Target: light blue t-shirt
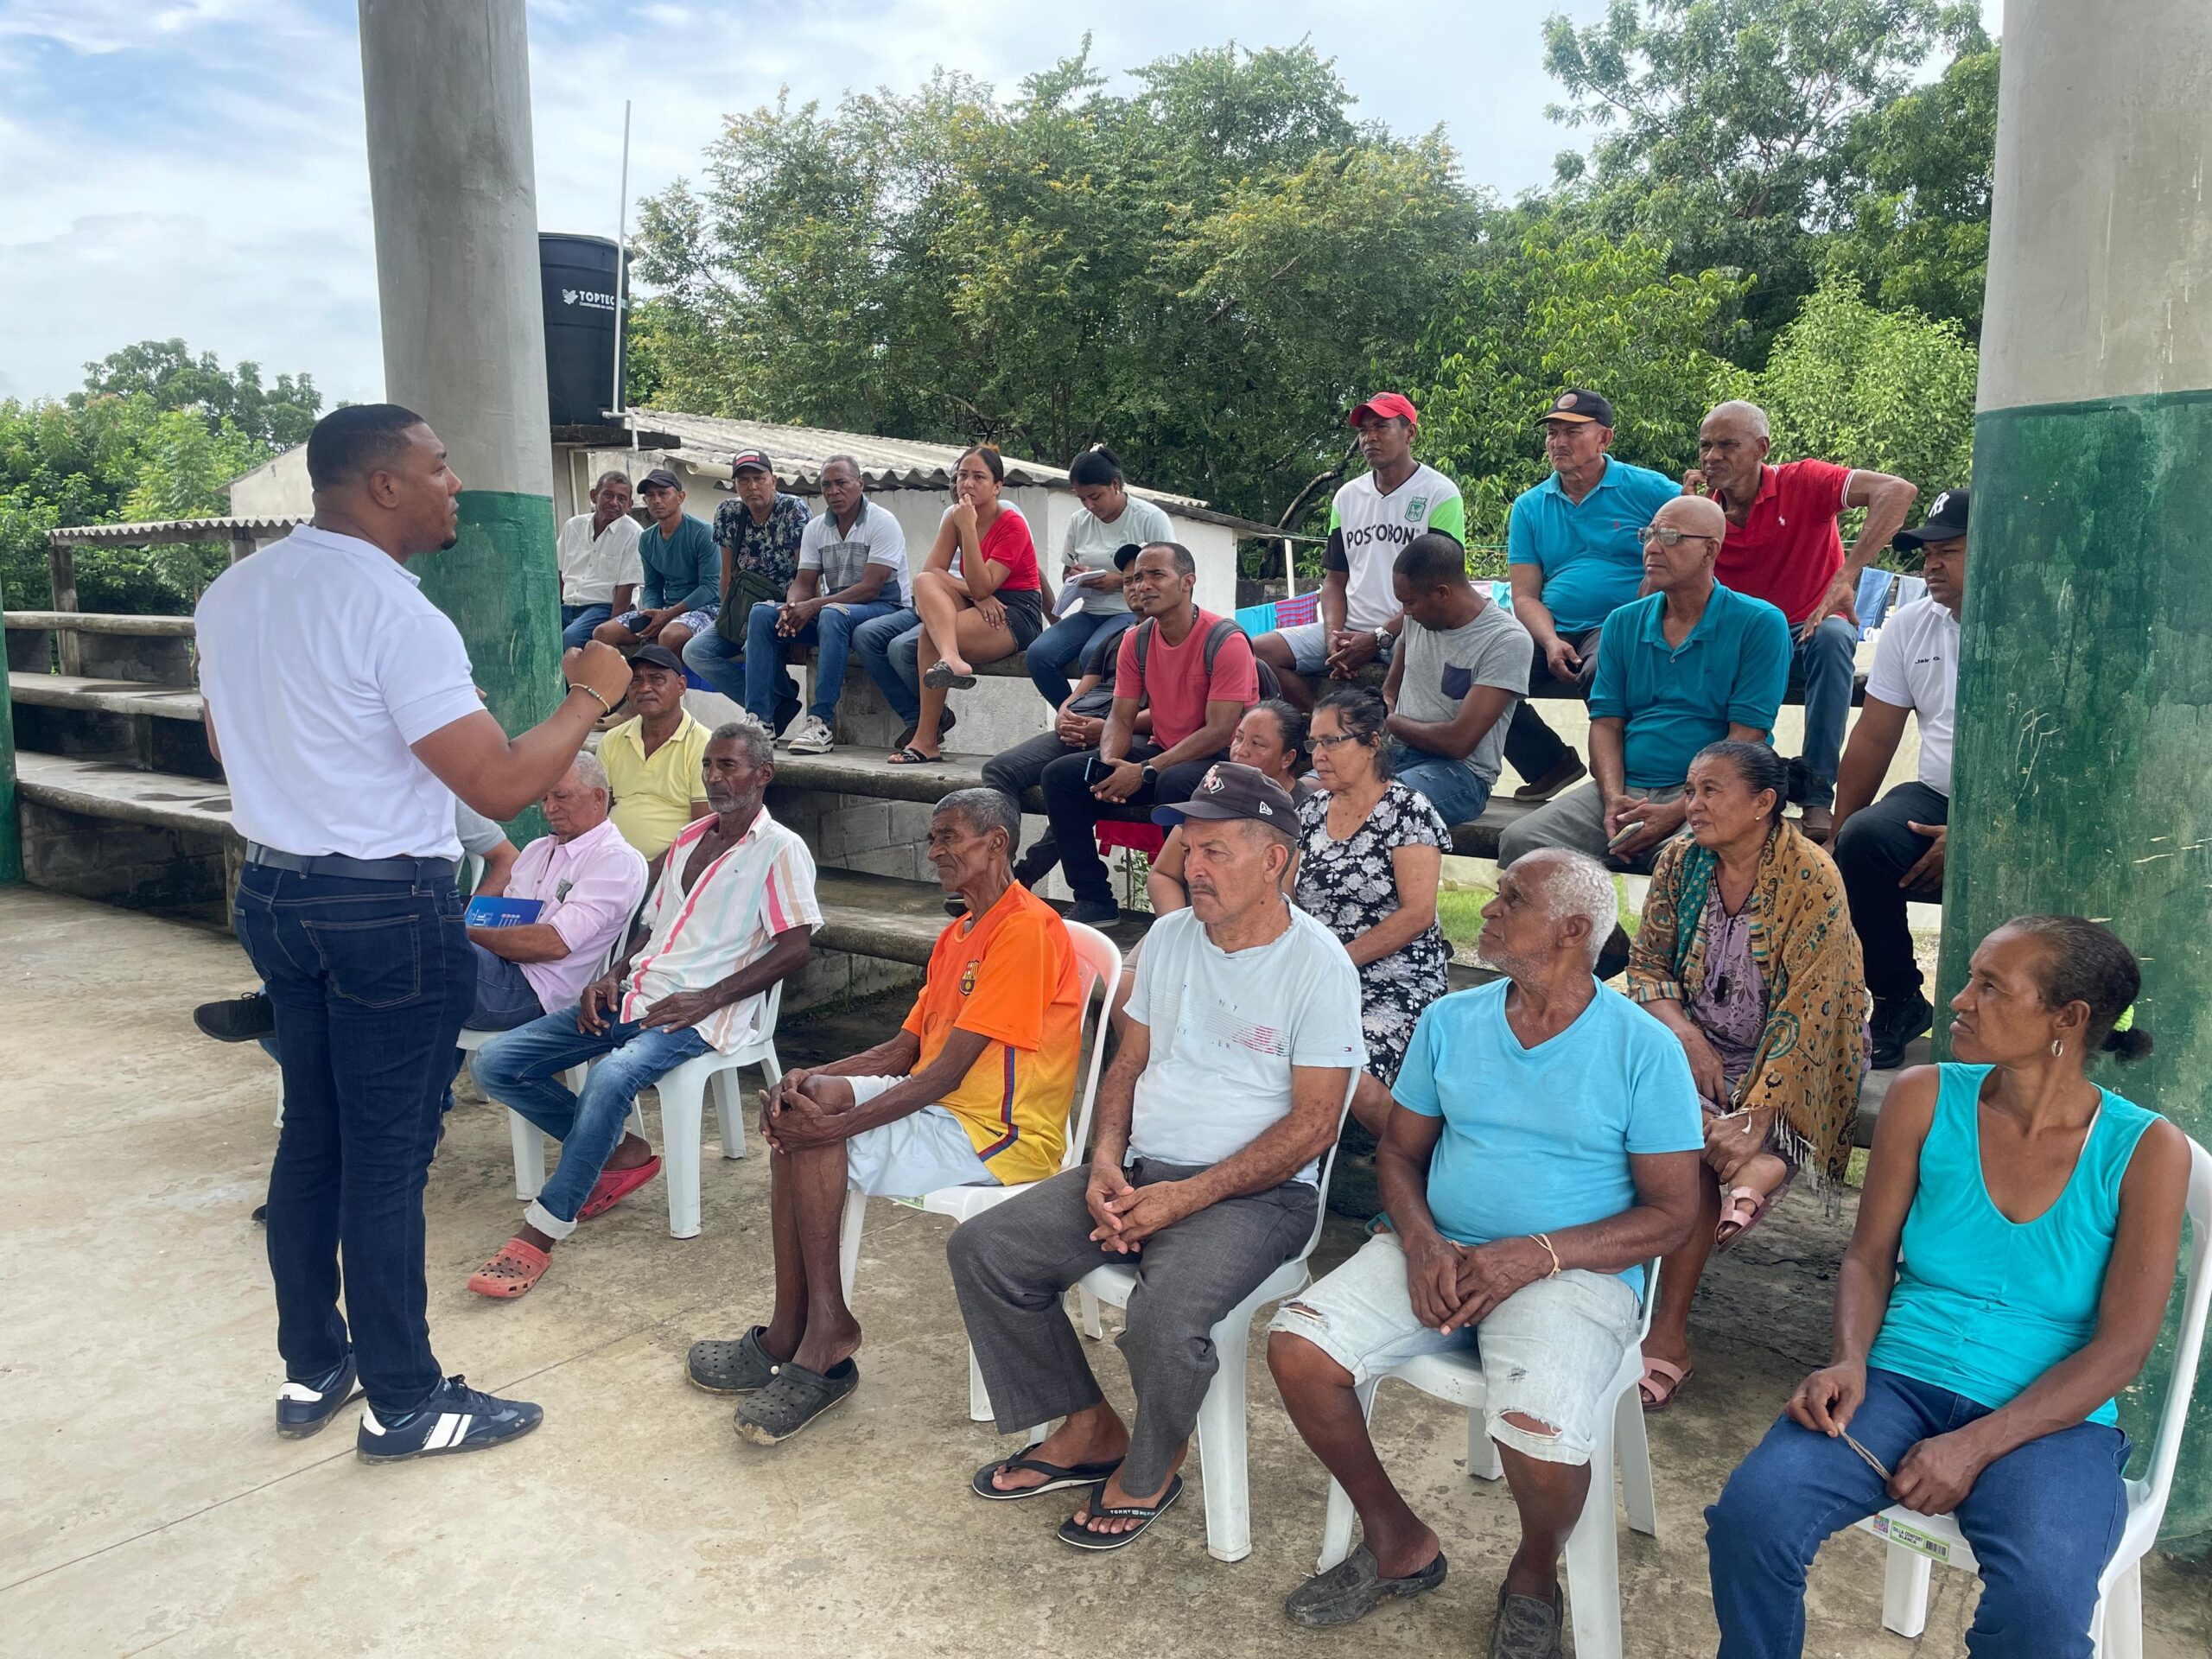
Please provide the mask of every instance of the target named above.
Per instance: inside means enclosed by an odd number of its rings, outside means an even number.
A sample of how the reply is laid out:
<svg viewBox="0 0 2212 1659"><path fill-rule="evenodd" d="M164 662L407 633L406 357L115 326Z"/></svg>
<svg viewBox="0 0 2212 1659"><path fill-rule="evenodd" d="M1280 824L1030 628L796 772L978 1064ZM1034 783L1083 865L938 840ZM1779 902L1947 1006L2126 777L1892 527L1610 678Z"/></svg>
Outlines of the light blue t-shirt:
<svg viewBox="0 0 2212 1659"><path fill-rule="evenodd" d="M1680 484L1662 474L1609 458L1599 484L1579 503L1572 502L1560 488L1557 474L1516 498L1509 515L1508 563L1538 565L1541 571L1541 597L1562 635L1570 637L1599 627L1614 609L1636 599L1644 575L1638 532L1666 502L1681 494Z"/></svg>
<svg viewBox="0 0 2212 1659"><path fill-rule="evenodd" d="M1705 1142L1698 1097L1681 1041L1628 998L1599 984L1589 1007L1565 1030L1532 1050L1523 1048L1505 1016L1510 981L1502 980L1437 1000L1420 1016L1392 1092L1398 1103L1416 1113L1445 1120L1428 1170L1427 1202L1439 1231L1456 1243L1470 1245L1588 1224L1622 1213L1637 1202L1629 1156L1700 1150ZM1643 1268L1625 1268L1620 1275L1641 1291Z"/></svg>

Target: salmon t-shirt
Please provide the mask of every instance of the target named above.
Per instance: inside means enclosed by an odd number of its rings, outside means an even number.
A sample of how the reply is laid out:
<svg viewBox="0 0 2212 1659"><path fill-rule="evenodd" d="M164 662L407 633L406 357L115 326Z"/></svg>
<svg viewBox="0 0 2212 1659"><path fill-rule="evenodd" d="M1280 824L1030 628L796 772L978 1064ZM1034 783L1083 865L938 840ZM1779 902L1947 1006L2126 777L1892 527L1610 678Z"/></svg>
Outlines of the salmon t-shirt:
<svg viewBox="0 0 2212 1659"><path fill-rule="evenodd" d="M925 985L903 1027L920 1039L917 1071L934 1062L957 1027L990 1040L960 1083L938 1102L959 1120L981 1158L1005 1185L1040 1180L1058 1173L1065 1147L1066 1118L1079 1066L1083 1003L1076 954L1060 914L1017 882L982 918L957 919L944 929L933 947Z"/></svg>

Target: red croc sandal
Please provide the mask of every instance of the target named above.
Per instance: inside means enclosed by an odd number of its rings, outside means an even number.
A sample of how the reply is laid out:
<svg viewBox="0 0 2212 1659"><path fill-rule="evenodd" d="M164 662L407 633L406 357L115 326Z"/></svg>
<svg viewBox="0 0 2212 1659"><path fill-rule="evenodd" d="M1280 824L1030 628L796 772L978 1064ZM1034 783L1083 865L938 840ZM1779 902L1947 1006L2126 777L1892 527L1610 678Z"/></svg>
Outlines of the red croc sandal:
<svg viewBox="0 0 2212 1659"><path fill-rule="evenodd" d="M498 1252L469 1278L467 1288L481 1295L499 1300L513 1300L529 1292L550 1268L550 1255L518 1237L511 1237Z"/></svg>
<svg viewBox="0 0 2212 1659"><path fill-rule="evenodd" d="M578 1213L578 1221L596 1217L649 1182L661 1169L661 1159L655 1155L636 1167L604 1169Z"/></svg>

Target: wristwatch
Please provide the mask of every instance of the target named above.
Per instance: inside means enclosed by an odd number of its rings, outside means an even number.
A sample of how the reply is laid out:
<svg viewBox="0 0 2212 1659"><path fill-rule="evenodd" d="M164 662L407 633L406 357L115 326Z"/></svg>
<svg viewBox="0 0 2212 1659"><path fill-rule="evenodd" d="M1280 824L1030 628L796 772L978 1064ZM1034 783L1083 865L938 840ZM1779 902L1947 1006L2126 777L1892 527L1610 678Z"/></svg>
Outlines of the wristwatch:
<svg viewBox="0 0 2212 1659"><path fill-rule="evenodd" d="M1156 783L1158 775L1156 767L1151 764L1146 763L1141 767L1141 779L1147 784Z"/></svg>
<svg viewBox="0 0 2212 1659"><path fill-rule="evenodd" d="M1388 646L1391 639L1390 631L1385 626L1377 626L1372 630L1372 634L1378 649Z"/></svg>

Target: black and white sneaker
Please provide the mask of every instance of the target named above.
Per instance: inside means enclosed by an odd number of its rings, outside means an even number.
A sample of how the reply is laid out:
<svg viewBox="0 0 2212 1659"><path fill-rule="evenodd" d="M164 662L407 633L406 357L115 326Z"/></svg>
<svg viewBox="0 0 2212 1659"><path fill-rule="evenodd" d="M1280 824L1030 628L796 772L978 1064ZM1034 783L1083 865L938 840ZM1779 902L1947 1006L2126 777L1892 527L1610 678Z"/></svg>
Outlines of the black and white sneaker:
<svg viewBox="0 0 2212 1659"><path fill-rule="evenodd" d="M355 1357L350 1351L337 1367L322 1378L309 1382L287 1381L280 1389L276 1408L276 1424L279 1435L302 1440L315 1435L350 1401L360 1393Z"/></svg>
<svg viewBox="0 0 2212 1659"><path fill-rule="evenodd" d="M276 1028L271 1001L265 993L253 992L234 998L201 1004L194 1009L193 1019L202 1033L220 1042L238 1043L274 1036Z"/></svg>
<svg viewBox="0 0 2212 1659"><path fill-rule="evenodd" d="M543 1420L543 1408L537 1404L499 1398L467 1387L462 1376L445 1378L422 1407L403 1417L381 1421L372 1408L364 1407L357 1441L357 1457L365 1463L385 1463L482 1450L519 1437L536 1428Z"/></svg>

